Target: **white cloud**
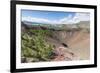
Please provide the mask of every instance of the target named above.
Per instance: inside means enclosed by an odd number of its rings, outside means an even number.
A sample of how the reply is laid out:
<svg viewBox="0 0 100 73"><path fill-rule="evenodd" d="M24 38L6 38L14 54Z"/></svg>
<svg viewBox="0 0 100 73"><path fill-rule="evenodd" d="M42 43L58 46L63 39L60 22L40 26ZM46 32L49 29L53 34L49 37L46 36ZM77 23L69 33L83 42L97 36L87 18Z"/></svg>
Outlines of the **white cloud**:
<svg viewBox="0 0 100 73"><path fill-rule="evenodd" d="M90 14L88 13L76 13L75 17L73 18L74 20L85 21L89 21L90 19Z"/></svg>
<svg viewBox="0 0 100 73"><path fill-rule="evenodd" d="M70 16L64 18L60 20L60 23L69 24L77 23L81 21L89 21L90 19L90 14L88 13L76 13L73 18L72 15L68 15Z"/></svg>
<svg viewBox="0 0 100 73"><path fill-rule="evenodd" d="M22 21L25 21L36 22L49 23L50 23L50 21L46 19L40 18L36 18L28 16L29 17L22 17Z"/></svg>
<svg viewBox="0 0 100 73"><path fill-rule="evenodd" d="M50 20L42 18L36 18L29 16L27 17L22 17L22 21L27 21L34 22L45 23L54 24L58 24L58 20Z"/></svg>
<svg viewBox="0 0 100 73"><path fill-rule="evenodd" d="M35 18L30 16L26 17L22 17L22 21L27 21L36 22L43 23L56 24L71 24L76 23L82 21L89 21L90 19L90 14L88 13L76 13L74 16L74 18L70 13L70 15L59 20L54 19L56 20L52 20L41 18Z"/></svg>

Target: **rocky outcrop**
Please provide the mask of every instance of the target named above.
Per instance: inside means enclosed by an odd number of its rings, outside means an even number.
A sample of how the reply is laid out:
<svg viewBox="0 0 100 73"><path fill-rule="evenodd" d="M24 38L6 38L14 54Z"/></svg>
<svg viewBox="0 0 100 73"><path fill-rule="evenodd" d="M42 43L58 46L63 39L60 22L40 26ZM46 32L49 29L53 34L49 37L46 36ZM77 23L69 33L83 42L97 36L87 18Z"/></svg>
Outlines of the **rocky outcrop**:
<svg viewBox="0 0 100 73"><path fill-rule="evenodd" d="M56 55L53 60L54 61L68 61L75 60L79 60L78 56L76 55L74 54L76 53L74 53L69 49L65 47L57 47L59 48L55 48L54 51L54 52Z"/></svg>

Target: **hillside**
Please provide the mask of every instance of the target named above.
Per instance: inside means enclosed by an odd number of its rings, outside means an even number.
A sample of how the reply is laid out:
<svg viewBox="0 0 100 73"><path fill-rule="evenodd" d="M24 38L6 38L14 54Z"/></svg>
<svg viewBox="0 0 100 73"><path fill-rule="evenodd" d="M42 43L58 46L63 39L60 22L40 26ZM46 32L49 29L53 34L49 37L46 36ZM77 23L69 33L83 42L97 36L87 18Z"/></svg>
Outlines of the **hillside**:
<svg viewBox="0 0 100 73"><path fill-rule="evenodd" d="M53 58L51 59L55 61L68 60L66 61L71 60L85 60L89 59L90 55L89 57L90 51L90 27L89 22L80 22L77 24L71 24L65 25L65 24L57 26L54 26L54 27L50 25L46 26L45 26L41 24L38 25L40 26L34 25L32 25L26 24L22 22L22 32L25 33L29 33L27 34L34 37L36 36L35 33L32 33L28 30L33 30L31 31L36 30L34 31L38 30L37 31L41 30L44 34L44 35L43 39L45 40L47 45L49 44L53 46L53 53L55 54ZM60 27L60 28L57 27L61 26ZM46 33L43 32L47 31L46 32ZM43 34L39 35L42 36L42 35ZM49 27L50 26L52 27Z"/></svg>

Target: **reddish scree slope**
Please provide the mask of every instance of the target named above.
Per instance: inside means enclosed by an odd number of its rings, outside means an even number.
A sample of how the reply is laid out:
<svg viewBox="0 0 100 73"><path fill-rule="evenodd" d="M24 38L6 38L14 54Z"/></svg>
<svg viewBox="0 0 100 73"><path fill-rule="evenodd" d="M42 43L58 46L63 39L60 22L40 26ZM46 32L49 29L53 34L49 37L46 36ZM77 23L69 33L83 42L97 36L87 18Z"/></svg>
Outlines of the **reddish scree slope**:
<svg viewBox="0 0 100 73"><path fill-rule="evenodd" d="M78 32L77 32L72 36L68 42L67 42L70 48L73 52L74 53L78 55L80 59L84 60L85 59L89 59L90 55L89 57L90 53L90 33L84 32L85 31L80 31Z"/></svg>

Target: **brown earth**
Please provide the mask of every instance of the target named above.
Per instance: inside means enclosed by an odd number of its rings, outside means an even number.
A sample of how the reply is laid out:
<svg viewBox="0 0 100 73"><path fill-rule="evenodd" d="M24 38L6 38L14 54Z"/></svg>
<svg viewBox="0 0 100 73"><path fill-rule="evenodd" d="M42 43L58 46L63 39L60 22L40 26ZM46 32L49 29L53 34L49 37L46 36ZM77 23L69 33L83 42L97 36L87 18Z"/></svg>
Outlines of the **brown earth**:
<svg viewBox="0 0 100 73"><path fill-rule="evenodd" d="M58 53L56 57L55 55L54 61L59 61L60 59L60 61L65 60L69 61L67 60L85 60L89 59L90 55L90 33L84 30L80 30L82 31L75 31L70 33L68 32L69 33L63 32L63 31L58 34L57 33L53 34L56 35L59 40L60 41L56 40L55 40L51 38L47 38L48 41L56 46L55 51ZM65 47L60 43L63 42L69 46L67 47Z"/></svg>
<svg viewBox="0 0 100 73"><path fill-rule="evenodd" d="M74 35L76 36L72 37L73 38L69 41L68 42L69 46L73 52L73 53L77 54L80 58L80 59L84 60L89 59L90 55L90 34L83 31L80 32Z"/></svg>

